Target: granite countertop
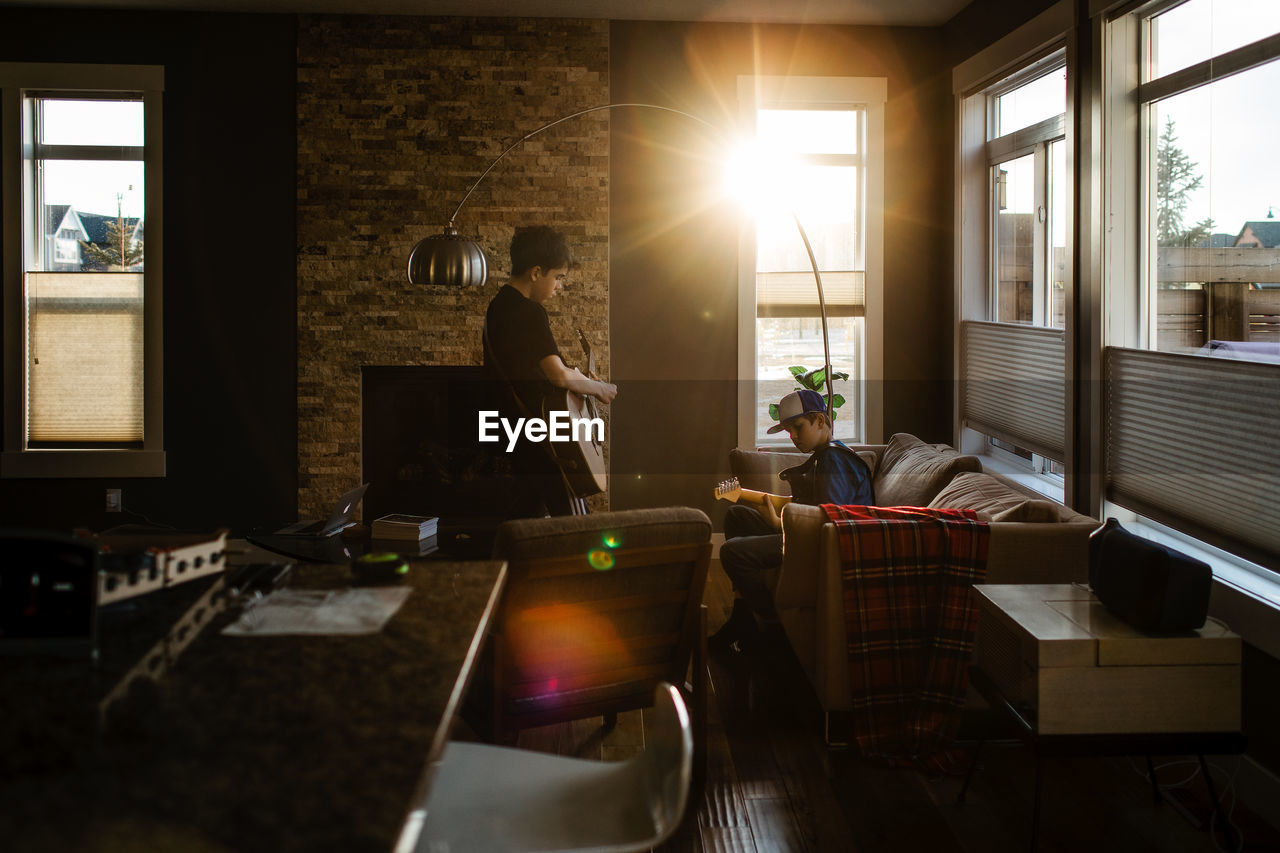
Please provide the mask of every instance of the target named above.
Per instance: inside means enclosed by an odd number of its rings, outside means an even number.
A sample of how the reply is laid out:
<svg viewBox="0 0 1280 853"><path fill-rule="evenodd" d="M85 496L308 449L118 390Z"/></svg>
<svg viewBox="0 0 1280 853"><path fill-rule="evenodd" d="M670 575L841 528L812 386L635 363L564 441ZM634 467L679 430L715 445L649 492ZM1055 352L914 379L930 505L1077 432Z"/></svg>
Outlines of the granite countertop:
<svg viewBox="0 0 1280 853"><path fill-rule="evenodd" d="M505 578L505 563L415 561L406 582L413 592L379 634L361 636L224 636L220 629L238 616L238 607L219 607L222 578L180 586L179 625L154 644L120 640L131 652L111 658L112 631L102 633L103 659L88 682L66 666L35 669L32 660L0 661L2 745L15 747L0 764L0 837L14 850L387 851L393 847L416 796L424 795L430 762L440 756ZM294 568L293 588L335 589L352 585L346 566L301 565ZM116 696L105 715L98 711L103 695ZM141 677L149 659L160 678ZM203 625L192 625L195 610L201 610Z"/></svg>

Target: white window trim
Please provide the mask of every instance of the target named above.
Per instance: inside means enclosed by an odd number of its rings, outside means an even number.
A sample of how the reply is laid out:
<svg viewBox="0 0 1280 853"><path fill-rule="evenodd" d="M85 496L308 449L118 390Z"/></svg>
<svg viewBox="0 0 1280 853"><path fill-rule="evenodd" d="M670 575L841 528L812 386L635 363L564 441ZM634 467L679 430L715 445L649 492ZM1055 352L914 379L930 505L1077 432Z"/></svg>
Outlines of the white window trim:
<svg viewBox="0 0 1280 853"><path fill-rule="evenodd" d="M165 475L163 432L163 348L162 319L163 222L162 99L164 72L163 67L40 63L0 63L0 168L6 176L0 207L4 213L3 245L4 363L4 435L0 461L0 478L127 477L161 477ZM147 257L144 273L144 441L141 449L116 450L80 449L26 449L25 444L25 350L22 231L26 217L22 208L22 151L21 104L24 89L87 91L138 91L144 94L144 144L146 149L145 206L147 213Z"/></svg>
<svg viewBox="0 0 1280 853"><path fill-rule="evenodd" d="M752 116L752 127L758 100L797 104L836 104L866 108L865 211L865 244L864 381L860 383L863 400L863 442L870 444L884 443L883 386L884 176L884 121L888 78L875 77L738 76L738 94L741 116ZM744 228L739 250L738 351L738 403L737 440L740 447L755 447L756 373L756 302L754 237Z"/></svg>

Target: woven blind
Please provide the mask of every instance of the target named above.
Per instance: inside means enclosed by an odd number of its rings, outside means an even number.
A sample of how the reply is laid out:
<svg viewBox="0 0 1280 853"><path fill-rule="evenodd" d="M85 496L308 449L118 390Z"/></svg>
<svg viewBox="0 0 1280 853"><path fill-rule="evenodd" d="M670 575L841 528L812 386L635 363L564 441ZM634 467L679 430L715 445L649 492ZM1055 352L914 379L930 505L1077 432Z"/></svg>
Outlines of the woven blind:
<svg viewBox="0 0 1280 853"><path fill-rule="evenodd" d="M961 324L961 416L966 426L1058 461L1065 459L1065 340L1063 330L1012 324L967 321Z"/></svg>
<svg viewBox="0 0 1280 853"><path fill-rule="evenodd" d="M757 295L757 316L762 317L817 317L819 303L815 279L811 270L795 272L759 272L756 277ZM856 317L865 315L865 273L861 271L822 271L822 282L828 317Z"/></svg>
<svg viewBox="0 0 1280 853"><path fill-rule="evenodd" d="M1108 347L1104 356L1107 382L1105 460L1108 499L1207 541L1274 568L1280 567L1280 526L1277 522L1280 490L1280 365Z"/></svg>
<svg viewBox="0 0 1280 853"><path fill-rule="evenodd" d="M69 445L73 443L113 444L143 441L143 273L34 273L26 275L28 320L28 381L27 442Z"/></svg>

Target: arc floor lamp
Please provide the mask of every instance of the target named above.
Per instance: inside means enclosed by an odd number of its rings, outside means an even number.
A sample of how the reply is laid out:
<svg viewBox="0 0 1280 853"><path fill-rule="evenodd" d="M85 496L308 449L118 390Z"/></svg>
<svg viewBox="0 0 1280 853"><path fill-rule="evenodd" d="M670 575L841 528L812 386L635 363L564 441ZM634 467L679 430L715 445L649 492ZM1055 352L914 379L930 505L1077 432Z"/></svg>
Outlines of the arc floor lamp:
<svg viewBox="0 0 1280 853"><path fill-rule="evenodd" d="M437 285L455 287L482 287L487 279L487 261L482 249L476 241L460 235L455 225L458 214L476 188L505 157L532 137L560 124L591 113L622 108L652 109L680 115L722 134L716 126L697 116L675 108L645 103L610 103L587 108L556 119L526 134L511 144L492 161L468 189L440 233L420 240L411 251L407 266L407 275L410 283L418 285ZM823 340L827 411L829 420L833 419L833 384L825 294L820 271L809 238L797 213L792 209L792 216L809 258L818 294Z"/></svg>

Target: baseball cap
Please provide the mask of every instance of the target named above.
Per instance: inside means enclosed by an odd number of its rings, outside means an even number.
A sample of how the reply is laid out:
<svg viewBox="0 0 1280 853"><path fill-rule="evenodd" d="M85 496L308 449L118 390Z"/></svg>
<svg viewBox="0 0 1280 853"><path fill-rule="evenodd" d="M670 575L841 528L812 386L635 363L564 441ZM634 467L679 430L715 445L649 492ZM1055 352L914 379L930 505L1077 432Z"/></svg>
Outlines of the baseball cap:
<svg viewBox="0 0 1280 853"><path fill-rule="evenodd" d="M807 413L826 413L827 409L825 399L815 391L807 389L800 389L785 395L778 403L779 423L770 428L765 432L772 434L783 431L787 422L794 418Z"/></svg>

